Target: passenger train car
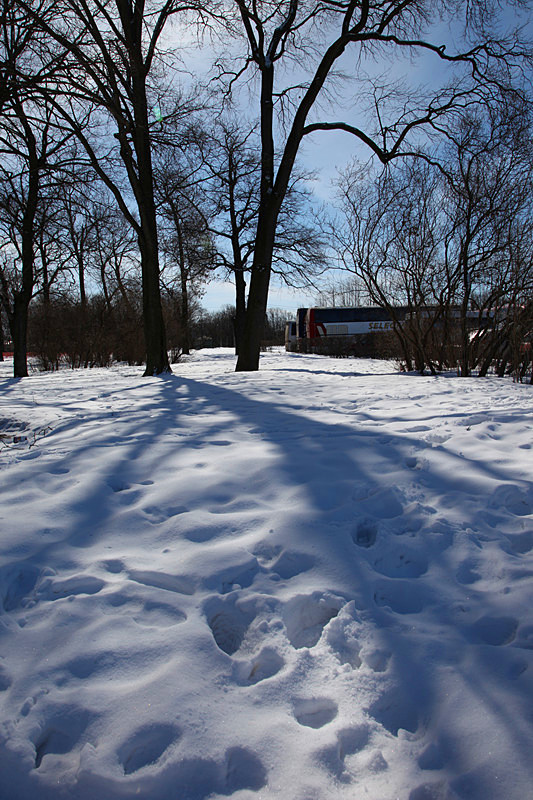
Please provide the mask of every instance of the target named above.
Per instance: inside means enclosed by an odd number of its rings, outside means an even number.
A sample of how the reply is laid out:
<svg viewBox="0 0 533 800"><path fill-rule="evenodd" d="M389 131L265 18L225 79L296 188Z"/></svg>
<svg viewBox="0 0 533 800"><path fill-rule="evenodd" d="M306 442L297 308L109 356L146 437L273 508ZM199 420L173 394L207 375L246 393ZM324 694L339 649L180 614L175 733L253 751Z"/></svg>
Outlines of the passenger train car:
<svg viewBox="0 0 533 800"><path fill-rule="evenodd" d="M391 316L385 309L377 307L361 307L357 308L345 307L323 308L298 308L296 319L287 323L285 344L287 350L302 352L324 352L328 345L335 345L344 349L350 346L367 342L376 335L390 333L395 328ZM395 309L396 318L401 322L405 317L408 308L400 307Z"/></svg>

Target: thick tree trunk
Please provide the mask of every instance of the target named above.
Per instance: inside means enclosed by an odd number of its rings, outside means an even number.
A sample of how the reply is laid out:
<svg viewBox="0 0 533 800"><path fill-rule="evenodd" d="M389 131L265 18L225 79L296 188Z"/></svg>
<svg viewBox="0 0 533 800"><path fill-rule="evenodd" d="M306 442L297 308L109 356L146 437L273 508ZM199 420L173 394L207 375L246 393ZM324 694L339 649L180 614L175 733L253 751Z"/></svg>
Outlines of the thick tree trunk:
<svg viewBox="0 0 533 800"><path fill-rule="evenodd" d="M278 213L281 203L274 193L274 151L273 128L273 93L274 71L273 64L269 63L262 69L261 100L261 144L262 150L260 204L247 306L242 339L239 345L236 371L256 371L259 367L260 348L266 312ZM290 173L288 168L287 179Z"/></svg>
<svg viewBox="0 0 533 800"><path fill-rule="evenodd" d="M13 304L13 311L9 319L10 330L13 343L14 363L14 378L28 377L27 360L27 331L29 299L24 292L16 292Z"/></svg>
<svg viewBox="0 0 533 800"><path fill-rule="evenodd" d="M189 313L188 289L186 269L181 269L181 314L183 330L182 352L185 356L190 354Z"/></svg>
<svg viewBox="0 0 533 800"><path fill-rule="evenodd" d="M235 306L236 310L234 322L235 350L237 357L239 354L244 335L244 329L246 317L246 283L242 268L234 270L235 278L236 301Z"/></svg>
<svg viewBox="0 0 533 800"><path fill-rule="evenodd" d="M128 171L131 186L134 192L139 213L140 229L138 236L141 258L144 333L146 352L146 363L145 376L171 372L166 345L166 336L161 303L157 222L154 195L154 184L146 86L146 66L143 61L143 15L139 12L140 6L121 1L118 6L124 30L132 72L132 89L131 98L133 106L134 124L132 134L135 156L133 160L128 142L121 140L121 154Z"/></svg>
<svg viewBox="0 0 533 800"><path fill-rule="evenodd" d="M264 327L268 298L277 216L275 208L271 207L266 209L264 214L259 217L255 251L251 274L250 285L243 334L239 347L236 371L256 371L259 367L260 350Z"/></svg>
<svg viewBox="0 0 533 800"><path fill-rule="evenodd" d="M189 313L188 290L188 274L185 255L185 248L183 238L183 233L180 219L176 211L174 211L174 219L178 240L178 252L180 272L180 290L181 294L180 309L181 321L183 333L182 336L182 354L186 355L190 355Z"/></svg>
<svg viewBox="0 0 533 800"><path fill-rule="evenodd" d="M240 344L236 371L256 371L259 367L260 347L263 334L265 316L267 307L270 271L265 268L263 270L252 272L247 308L242 340Z"/></svg>
<svg viewBox="0 0 533 800"><path fill-rule="evenodd" d="M168 359L165 329L162 310L160 290L158 242L156 216L153 189L153 179L147 113L144 103L146 126L139 131L137 151L138 161L139 187L138 201L141 225L141 233L139 240L141 255L144 331L146 351L146 367L144 375L155 375L171 371Z"/></svg>
<svg viewBox="0 0 533 800"><path fill-rule="evenodd" d="M154 236L147 235L145 220L142 221L143 235L139 239L141 255L143 302L143 314L146 355L146 363L145 376L155 375L171 371L168 360L166 345L166 337L162 311L159 280L159 268L157 248L157 239L154 243Z"/></svg>
<svg viewBox="0 0 533 800"><path fill-rule="evenodd" d="M235 317L233 321L234 334L235 354L239 356L240 346L243 339L246 314L246 283L244 275L244 266L240 242L240 231L236 207L235 190L237 179L232 153L230 153L228 167L228 192L231 233L231 239L233 259L233 271L235 278Z"/></svg>
<svg viewBox="0 0 533 800"><path fill-rule="evenodd" d="M13 293L13 311L9 320L13 342L14 354L14 377L27 377L27 335L28 311L33 292L35 278L34 274L35 234L34 227L39 193L40 165L35 136L20 106L18 116L24 128L28 150L28 183L26 203L22 224L21 246L22 256L22 265L21 288Z"/></svg>
<svg viewBox="0 0 533 800"><path fill-rule="evenodd" d="M461 325L461 352L460 369L459 373L461 377L468 377L471 371L470 358L470 346L469 333L467 325L466 311L467 307L463 302Z"/></svg>

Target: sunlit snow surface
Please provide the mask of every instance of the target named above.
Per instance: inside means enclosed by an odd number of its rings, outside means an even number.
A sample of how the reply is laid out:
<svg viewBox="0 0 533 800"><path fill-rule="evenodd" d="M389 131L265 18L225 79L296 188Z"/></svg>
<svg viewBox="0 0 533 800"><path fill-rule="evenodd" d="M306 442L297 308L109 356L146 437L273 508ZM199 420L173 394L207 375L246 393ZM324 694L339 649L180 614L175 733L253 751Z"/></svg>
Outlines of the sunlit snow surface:
<svg viewBox="0 0 533 800"><path fill-rule="evenodd" d="M11 363L0 365L0 601L0 800L199 800L230 797L236 800L526 800L533 782L533 387L506 380L399 375L392 363L269 353L262 358L260 373L236 374L230 351L203 351L175 366L173 376L144 379L140 367L37 374L19 382L10 378Z"/></svg>

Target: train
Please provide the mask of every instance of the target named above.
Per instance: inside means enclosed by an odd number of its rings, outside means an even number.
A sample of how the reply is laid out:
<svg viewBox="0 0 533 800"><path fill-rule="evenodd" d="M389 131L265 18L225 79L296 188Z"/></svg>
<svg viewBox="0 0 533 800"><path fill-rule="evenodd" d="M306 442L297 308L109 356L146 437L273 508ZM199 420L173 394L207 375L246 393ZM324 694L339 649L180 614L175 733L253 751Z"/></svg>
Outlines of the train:
<svg viewBox="0 0 533 800"><path fill-rule="evenodd" d="M329 344L334 344L338 347L351 347L363 345L378 336L393 332L394 324L391 314L383 308L372 306L368 307L299 308L296 313L296 319L288 321L285 328L285 349L290 352L324 352ZM402 322L409 312L409 307L395 307L394 312L396 321Z"/></svg>

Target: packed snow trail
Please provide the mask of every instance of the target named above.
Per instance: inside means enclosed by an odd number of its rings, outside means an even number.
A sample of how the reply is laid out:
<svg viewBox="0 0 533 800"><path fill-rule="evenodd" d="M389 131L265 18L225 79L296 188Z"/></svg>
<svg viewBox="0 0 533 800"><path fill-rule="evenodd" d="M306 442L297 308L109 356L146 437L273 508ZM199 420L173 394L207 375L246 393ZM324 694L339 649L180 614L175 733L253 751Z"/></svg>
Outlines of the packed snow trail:
<svg viewBox="0 0 533 800"><path fill-rule="evenodd" d="M9 364L1 365L0 392L0 800L87 800L143 797L152 800L262 799L339 800L525 800L532 784L533 697L533 465L532 388L505 380L399 375L391 362L336 360L277 352L264 356L259 373L234 373L230 351L202 351L175 367L175 375L142 379L133 367L34 375L20 382L8 377Z"/></svg>

